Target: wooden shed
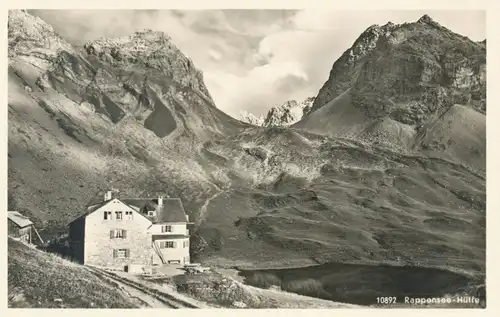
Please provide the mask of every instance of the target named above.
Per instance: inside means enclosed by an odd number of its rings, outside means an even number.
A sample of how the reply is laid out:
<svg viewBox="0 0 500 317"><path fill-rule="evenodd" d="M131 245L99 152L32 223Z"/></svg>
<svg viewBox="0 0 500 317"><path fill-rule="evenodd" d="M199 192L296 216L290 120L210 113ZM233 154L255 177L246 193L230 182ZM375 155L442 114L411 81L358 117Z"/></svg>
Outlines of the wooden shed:
<svg viewBox="0 0 500 317"><path fill-rule="evenodd" d="M8 235L13 238L17 239L26 243L33 243L34 238L33 235L34 233L40 240L43 244L43 240L39 237L38 233L35 228L33 222L28 218L16 211L8 211Z"/></svg>

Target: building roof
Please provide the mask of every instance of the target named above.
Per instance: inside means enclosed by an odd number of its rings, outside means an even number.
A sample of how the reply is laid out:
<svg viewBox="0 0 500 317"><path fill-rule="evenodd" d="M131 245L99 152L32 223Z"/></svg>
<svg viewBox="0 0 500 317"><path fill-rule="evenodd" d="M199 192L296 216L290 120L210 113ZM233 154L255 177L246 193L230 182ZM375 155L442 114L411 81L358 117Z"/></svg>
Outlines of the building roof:
<svg viewBox="0 0 500 317"><path fill-rule="evenodd" d="M165 223L188 222L186 216L182 202L180 198L163 198L163 207L158 209L158 198L123 198L113 197L112 200L117 199L126 205L135 210L140 214L148 219L155 224ZM86 212L71 222L73 222L92 213L106 204L111 200L99 202L88 206ZM155 216L148 216L148 211L156 211Z"/></svg>
<svg viewBox="0 0 500 317"><path fill-rule="evenodd" d="M139 208L140 212L146 215L146 217L154 223L166 223L183 222L187 222L185 211L182 202L179 198L163 198L163 207L158 209L158 198L125 198L119 200L126 204ZM147 213L149 211L156 211L155 216L148 216Z"/></svg>
<svg viewBox="0 0 500 317"><path fill-rule="evenodd" d="M87 209L87 213L86 211L85 215L89 214L103 206L109 202L110 201L104 201L102 202L88 206Z"/></svg>
<svg viewBox="0 0 500 317"><path fill-rule="evenodd" d="M21 228L27 227L28 226L33 225L33 222L30 221L29 218L28 218L16 211L8 211L8 219L12 221Z"/></svg>
<svg viewBox="0 0 500 317"><path fill-rule="evenodd" d="M155 240L169 240L174 239L189 238L189 236L188 235L178 234L171 234L165 235L155 234L157 235L152 235L152 239Z"/></svg>
<svg viewBox="0 0 500 317"><path fill-rule="evenodd" d="M112 200L116 198L113 198L113 199L92 204L87 206L86 208L86 212L82 214L76 218L71 221L70 224L74 223L75 222L80 219L84 218L89 215L93 213L93 212L107 204ZM128 205L128 207L138 211L136 207ZM140 214L143 216L146 216L142 214ZM148 220L150 220L149 217Z"/></svg>
<svg viewBox="0 0 500 317"><path fill-rule="evenodd" d="M95 211L109 202L109 199L108 201L104 201L97 203L95 203L86 207L86 212L77 217L71 221L70 220L70 224L71 224L83 218L84 218L90 214Z"/></svg>

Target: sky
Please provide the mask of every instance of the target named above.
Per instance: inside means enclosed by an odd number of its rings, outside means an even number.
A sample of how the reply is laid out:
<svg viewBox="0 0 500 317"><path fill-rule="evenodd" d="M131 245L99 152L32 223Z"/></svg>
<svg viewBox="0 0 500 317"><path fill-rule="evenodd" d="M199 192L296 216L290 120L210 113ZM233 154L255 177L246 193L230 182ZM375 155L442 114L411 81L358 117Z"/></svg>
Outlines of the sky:
<svg viewBox="0 0 500 317"><path fill-rule="evenodd" d="M297 10L190 10L186 11L170 10L29 10L32 14L37 15L53 26L56 31L67 40L75 44L79 44L102 37L115 37L127 35L139 30L148 29L163 31L171 37L174 44L187 56L191 58L198 69L202 70L205 83L218 108L237 118L243 110L259 115L266 113L271 107L289 100L301 100L316 95L327 79L333 64L354 42L361 33L373 24L414 22L426 13L442 25L475 41L486 39L486 16L484 11L337 11L325 8Z"/></svg>

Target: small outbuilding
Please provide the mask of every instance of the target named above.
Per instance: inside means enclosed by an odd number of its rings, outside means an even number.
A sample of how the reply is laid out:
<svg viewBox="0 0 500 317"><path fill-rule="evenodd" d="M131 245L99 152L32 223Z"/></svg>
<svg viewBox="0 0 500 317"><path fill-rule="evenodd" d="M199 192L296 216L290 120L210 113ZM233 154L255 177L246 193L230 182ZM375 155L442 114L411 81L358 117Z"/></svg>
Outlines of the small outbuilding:
<svg viewBox="0 0 500 317"><path fill-rule="evenodd" d="M27 217L16 211L8 211L8 236L27 243L32 244L34 240L33 234L37 235L39 240L43 243L43 241L36 230L32 221Z"/></svg>

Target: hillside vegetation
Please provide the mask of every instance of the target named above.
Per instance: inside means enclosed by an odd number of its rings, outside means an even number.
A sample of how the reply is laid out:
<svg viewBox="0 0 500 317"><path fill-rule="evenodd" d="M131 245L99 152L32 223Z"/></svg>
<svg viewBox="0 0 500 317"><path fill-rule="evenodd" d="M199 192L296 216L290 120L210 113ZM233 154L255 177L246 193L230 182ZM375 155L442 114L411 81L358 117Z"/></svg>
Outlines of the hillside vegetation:
<svg viewBox="0 0 500 317"><path fill-rule="evenodd" d="M132 301L114 285L110 284L91 273L82 266L27 246L22 243L8 238L8 305L12 308L129 308L139 307Z"/></svg>

